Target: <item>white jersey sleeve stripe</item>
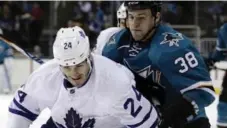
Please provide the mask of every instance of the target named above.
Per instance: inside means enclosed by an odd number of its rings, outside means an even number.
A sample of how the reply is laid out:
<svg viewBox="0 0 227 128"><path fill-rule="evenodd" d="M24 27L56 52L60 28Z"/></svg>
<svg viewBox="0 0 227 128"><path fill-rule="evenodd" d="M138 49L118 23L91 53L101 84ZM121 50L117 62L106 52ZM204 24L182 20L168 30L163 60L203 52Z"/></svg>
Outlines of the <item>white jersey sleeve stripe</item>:
<svg viewBox="0 0 227 128"><path fill-rule="evenodd" d="M39 115L35 114L27 109L17 102L15 98L13 100L13 105L14 103L15 107L16 105L19 110L15 109L9 107L9 112L14 113L14 114L22 116L32 121L34 121L38 116Z"/></svg>

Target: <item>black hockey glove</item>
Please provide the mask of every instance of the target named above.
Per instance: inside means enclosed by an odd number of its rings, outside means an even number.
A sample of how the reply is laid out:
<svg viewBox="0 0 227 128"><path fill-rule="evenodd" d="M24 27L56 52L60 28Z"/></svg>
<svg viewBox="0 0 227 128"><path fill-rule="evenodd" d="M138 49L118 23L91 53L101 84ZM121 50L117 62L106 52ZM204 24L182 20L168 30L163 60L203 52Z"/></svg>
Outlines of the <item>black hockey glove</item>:
<svg viewBox="0 0 227 128"><path fill-rule="evenodd" d="M157 111L159 116L161 115L161 106L164 104L165 100L165 92L164 88L163 88L159 85L151 81L148 82L148 80L143 78L137 74L135 73L134 72L135 77L136 85L137 90L141 92L144 97L149 100L151 104L153 104Z"/></svg>
<svg viewBox="0 0 227 128"><path fill-rule="evenodd" d="M145 98L147 98L152 104L153 102L153 98L157 99L160 104L163 104L165 99L165 92L163 88L161 88L161 86L151 81L148 82L148 80L143 78L137 74L135 73L134 72L135 77L136 85L137 90L141 92Z"/></svg>
<svg viewBox="0 0 227 128"><path fill-rule="evenodd" d="M214 60L210 58L205 58L204 56L204 60L208 70L209 71L216 68L214 64L215 64L215 61Z"/></svg>
<svg viewBox="0 0 227 128"><path fill-rule="evenodd" d="M217 128L227 128L227 126L221 126L217 125Z"/></svg>
<svg viewBox="0 0 227 128"><path fill-rule="evenodd" d="M174 101L170 101L165 104L164 105L162 108L162 122L160 124L159 128L170 128L168 127L175 128L184 128L185 124L187 123L189 119L191 119L195 117L198 111L198 106L194 103L196 102L190 102L184 98L182 97L184 96L180 96Z"/></svg>

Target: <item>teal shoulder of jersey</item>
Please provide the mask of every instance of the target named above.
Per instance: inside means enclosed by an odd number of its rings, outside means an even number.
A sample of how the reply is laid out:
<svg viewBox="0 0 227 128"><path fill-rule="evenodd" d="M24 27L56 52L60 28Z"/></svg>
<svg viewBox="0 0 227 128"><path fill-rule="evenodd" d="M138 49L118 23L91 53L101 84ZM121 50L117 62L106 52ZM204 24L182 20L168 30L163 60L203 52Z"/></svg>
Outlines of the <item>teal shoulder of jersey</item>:
<svg viewBox="0 0 227 128"><path fill-rule="evenodd" d="M128 40L129 36L124 36L130 34L128 29L123 29L118 32L114 34L113 35L106 44L103 49L102 54L104 56L108 57L110 59L116 61L114 62L118 62L121 63L122 59L120 55L121 53L117 50L123 46L128 43Z"/></svg>
<svg viewBox="0 0 227 128"><path fill-rule="evenodd" d="M168 55L177 54L181 54L181 52L190 47L193 47L193 44L191 40L183 34L177 31L166 25L160 25L157 29L157 30L155 34L152 39L150 47L149 55L150 59L152 56L154 62L155 61L157 61L161 58L159 57L164 57L161 55ZM155 60L154 61L154 56L155 56Z"/></svg>
<svg viewBox="0 0 227 128"><path fill-rule="evenodd" d="M212 53L210 57L215 61L220 61L225 59L227 55L227 23L223 24L220 28L217 33L217 37L216 48L214 52Z"/></svg>
<svg viewBox="0 0 227 128"><path fill-rule="evenodd" d="M4 62L2 61L7 57L12 57L13 55L13 53L11 47L9 45L2 41L0 41L0 62Z"/></svg>
<svg viewBox="0 0 227 128"><path fill-rule="evenodd" d="M218 40L220 41L217 42L217 46L220 48L227 48L227 23L226 23L222 25L218 31L217 36L218 36Z"/></svg>

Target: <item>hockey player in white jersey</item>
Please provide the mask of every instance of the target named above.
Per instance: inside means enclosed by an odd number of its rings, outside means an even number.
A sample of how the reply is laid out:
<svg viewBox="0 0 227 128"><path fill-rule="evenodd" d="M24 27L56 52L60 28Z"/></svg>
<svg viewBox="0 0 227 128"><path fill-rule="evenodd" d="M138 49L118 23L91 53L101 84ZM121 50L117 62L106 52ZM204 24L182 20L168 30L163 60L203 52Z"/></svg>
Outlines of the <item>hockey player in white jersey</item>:
<svg viewBox="0 0 227 128"><path fill-rule="evenodd" d="M155 108L135 88L135 83L133 74L126 68L100 55L91 54L89 46L89 41L83 30L77 26L72 28L63 28L58 31L53 47L54 59L44 64L38 69L31 74L26 82L16 93L14 98L9 107L9 117L8 128L28 128L30 124L34 121L43 109L47 107L51 110L51 118L40 128L125 128L129 127L138 128L156 128L158 123L158 117Z"/></svg>
<svg viewBox="0 0 227 128"><path fill-rule="evenodd" d="M106 42L108 42L111 37L116 33L120 31L123 28L127 27L127 10L125 6L124 7L124 3L123 2L117 11L117 17L118 27L111 27L104 30L100 32L99 36L97 37L97 41L96 48L94 50L95 53L100 54L101 54Z"/></svg>

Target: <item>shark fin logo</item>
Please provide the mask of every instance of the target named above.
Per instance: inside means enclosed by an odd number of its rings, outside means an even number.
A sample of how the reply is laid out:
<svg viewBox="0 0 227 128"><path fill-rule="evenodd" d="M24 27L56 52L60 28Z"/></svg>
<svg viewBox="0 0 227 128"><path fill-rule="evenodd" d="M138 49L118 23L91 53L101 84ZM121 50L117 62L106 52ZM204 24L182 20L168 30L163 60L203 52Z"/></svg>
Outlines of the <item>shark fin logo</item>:
<svg viewBox="0 0 227 128"><path fill-rule="evenodd" d="M179 47L178 41L179 43L179 41L185 39L183 38L181 33L170 33L166 32L168 33L163 33L164 36L165 34L164 40L159 44L169 44L170 47L175 45L175 46Z"/></svg>

